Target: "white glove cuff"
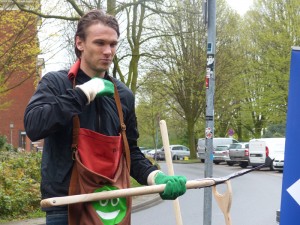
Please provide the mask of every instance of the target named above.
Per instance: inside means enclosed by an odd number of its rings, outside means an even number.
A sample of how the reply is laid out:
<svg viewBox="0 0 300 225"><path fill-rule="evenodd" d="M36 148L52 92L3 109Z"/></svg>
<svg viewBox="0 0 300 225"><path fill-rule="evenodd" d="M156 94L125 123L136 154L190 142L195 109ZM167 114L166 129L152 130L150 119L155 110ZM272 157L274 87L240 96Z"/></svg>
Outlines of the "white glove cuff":
<svg viewBox="0 0 300 225"><path fill-rule="evenodd" d="M81 85L76 85L76 87L80 88L85 94L88 100L87 104L91 104L89 103L94 100L97 94L98 93L102 90L104 89L104 83L102 79L100 78L94 78L96 79L91 79L91 80Z"/></svg>
<svg viewBox="0 0 300 225"><path fill-rule="evenodd" d="M83 91L87 98L87 102L86 105L90 104L91 100L90 95L87 89L83 87L81 86L83 85L76 85L76 87L77 87Z"/></svg>

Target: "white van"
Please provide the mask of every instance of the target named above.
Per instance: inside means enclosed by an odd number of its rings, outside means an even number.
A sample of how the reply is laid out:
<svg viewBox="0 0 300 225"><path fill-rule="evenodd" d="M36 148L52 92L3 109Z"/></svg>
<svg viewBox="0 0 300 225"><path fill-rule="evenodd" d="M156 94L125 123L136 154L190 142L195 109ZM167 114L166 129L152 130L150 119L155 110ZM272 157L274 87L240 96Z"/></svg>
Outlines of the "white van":
<svg viewBox="0 0 300 225"><path fill-rule="evenodd" d="M202 161L200 162L205 162L206 143L206 138L200 138L199 140L198 138L197 149L197 157ZM217 137L215 138L213 138L213 151L215 150L216 146L227 145L229 145L233 143L238 143L238 141L233 138Z"/></svg>
<svg viewBox="0 0 300 225"><path fill-rule="evenodd" d="M259 139L251 139L249 142L249 157L250 165L254 167L260 165L265 164L265 166L270 168L270 170L273 170L273 161L277 155L279 155L284 154L285 146L285 138L263 138Z"/></svg>

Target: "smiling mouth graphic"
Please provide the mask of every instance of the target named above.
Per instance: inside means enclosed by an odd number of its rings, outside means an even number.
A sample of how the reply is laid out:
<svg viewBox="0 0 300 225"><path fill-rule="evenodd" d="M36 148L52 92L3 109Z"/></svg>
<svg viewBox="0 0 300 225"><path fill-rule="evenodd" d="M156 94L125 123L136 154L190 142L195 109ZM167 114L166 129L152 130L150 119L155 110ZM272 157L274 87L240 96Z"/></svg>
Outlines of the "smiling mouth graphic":
<svg viewBox="0 0 300 225"><path fill-rule="evenodd" d="M97 210L96 209L97 214L102 218L106 220L110 220L115 219L118 215L120 211L121 210L119 210L112 212L106 213L108 212L104 212Z"/></svg>

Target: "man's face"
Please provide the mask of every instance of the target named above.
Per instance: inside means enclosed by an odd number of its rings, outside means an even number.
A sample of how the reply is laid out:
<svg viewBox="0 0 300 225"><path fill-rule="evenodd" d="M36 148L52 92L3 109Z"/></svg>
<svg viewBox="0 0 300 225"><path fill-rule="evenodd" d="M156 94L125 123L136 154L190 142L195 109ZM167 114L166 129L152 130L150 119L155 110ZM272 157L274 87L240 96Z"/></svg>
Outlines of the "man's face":
<svg viewBox="0 0 300 225"><path fill-rule="evenodd" d="M118 36L116 31L112 28L99 23L98 24L94 24L90 26L86 29L86 40L82 40L77 35L76 40L76 44L77 48L81 51L81 69L91 77L96 76L104 76L104 74L109 68L112 62L114 56L116 52L118 41Z"/></svg>

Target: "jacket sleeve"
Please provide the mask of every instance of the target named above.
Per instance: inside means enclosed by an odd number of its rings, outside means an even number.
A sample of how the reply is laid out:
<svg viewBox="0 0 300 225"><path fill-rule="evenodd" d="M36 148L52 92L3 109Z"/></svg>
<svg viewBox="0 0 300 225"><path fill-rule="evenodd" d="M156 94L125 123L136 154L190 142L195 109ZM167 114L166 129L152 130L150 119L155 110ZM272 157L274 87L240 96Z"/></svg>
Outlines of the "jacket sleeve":
<svg viewBox="0 0 300 225"><path fill-rule="evenodd" d="M83 108L87 101L86 97L82 91L78 89L73 89L71 81L68 80L66 73L58 72L49 73L44 76L39 83L36 91L30 100L25 111L24 120L24 125L26 133L31 140L34 141L42 139L55 132L65 125L69 123L74 115L81 113Z"/></svg>

